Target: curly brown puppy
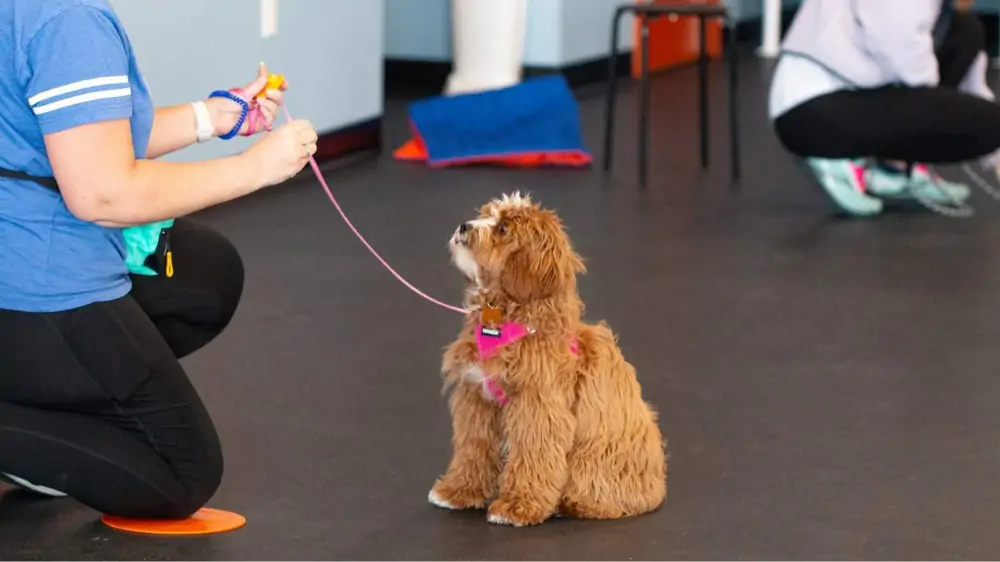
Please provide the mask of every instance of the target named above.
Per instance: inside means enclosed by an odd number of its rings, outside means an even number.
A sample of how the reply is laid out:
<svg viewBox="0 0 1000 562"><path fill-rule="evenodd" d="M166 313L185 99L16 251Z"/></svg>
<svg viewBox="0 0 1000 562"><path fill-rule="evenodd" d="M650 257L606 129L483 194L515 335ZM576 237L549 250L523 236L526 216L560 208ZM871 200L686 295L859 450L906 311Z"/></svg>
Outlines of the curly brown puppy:
<svg viewBox="0 0 1000 562"><path fill-rule="evenodd" d="M529 198L516 193L485 205L477 218L460 226L448 242L453 262L469 281L465 303L471 311L457 340L447 348L442 362L453 425L453 455L446 472L429 492L429 502L448 509L487 508L491 523L519 526L540 524L553 516L608 519L637 515L657 509L666 496L666 454L655 411L643 399L633 366L625 360L610 329L605 324L589 325L580 320L584 307L577 293L576 276L586 271L556 214L533 203Z"/></svg>

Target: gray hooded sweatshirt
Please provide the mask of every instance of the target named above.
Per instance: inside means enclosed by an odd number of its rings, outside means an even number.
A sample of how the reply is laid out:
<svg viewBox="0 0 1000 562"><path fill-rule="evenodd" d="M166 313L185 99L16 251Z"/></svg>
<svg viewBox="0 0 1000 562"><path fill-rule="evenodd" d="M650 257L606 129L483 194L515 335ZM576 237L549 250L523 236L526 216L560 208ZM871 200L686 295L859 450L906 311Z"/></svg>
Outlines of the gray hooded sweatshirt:
<svg viewBox="0 0 1000 562"><path fill-rule="evenodd" d="M771 86L769 115L774 119L801 103L818 96L845 89L875 88L891 84L914 86L937 86L939 79L934 40L935 26L942 11L942 0L804 0L798 13L783 42L782 53ZM995 97L986 83L987 55L981 52L960 87L965 92L991 100Z"/></svg>

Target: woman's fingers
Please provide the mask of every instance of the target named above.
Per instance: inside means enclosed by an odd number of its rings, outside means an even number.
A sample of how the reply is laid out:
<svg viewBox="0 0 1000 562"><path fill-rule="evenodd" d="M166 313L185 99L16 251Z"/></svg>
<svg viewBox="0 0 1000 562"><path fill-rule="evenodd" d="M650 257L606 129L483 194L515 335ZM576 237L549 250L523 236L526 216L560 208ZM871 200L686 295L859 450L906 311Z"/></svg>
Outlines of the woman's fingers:
<svg viewBox="0 0 1000 562"><path fill-rule="evenodd" d="M318 134L310 122L303 120L301 120L296 122L295 134L298 141L303 145L313 144L317 142L318 138Z"/></svg>
<svg viewBox="0 0 1000 562"><path fill-rule="evenodd" d="M280 106L284 101L284 92L281 90L268 89L265 93L265 98L261 98L264 99L269 100Z"/></svg>
<svg viewBox="0 0 1000 562"><path fill-rule="evenodd" d="M259 99L258 103L268 125L273 124L279 113L279 109L284 99L284 95L281 91L268 89L265 94L265 97Z"/></svg>
<svg viewBox="0 0 1000 562"><path fill-rule="evenodd" d="M261 62L258 72L258 76L243 89L249 96L253 97L266 88L269 75L265 64Z"/></svg>
<svg viewBox="0 0 1000 562"><path fill-rule="evenodd" d="M273 101L266 99L261 99L258 103L265 120L268 125L272 124L276 120L278 113L279 105Z"/></svg>

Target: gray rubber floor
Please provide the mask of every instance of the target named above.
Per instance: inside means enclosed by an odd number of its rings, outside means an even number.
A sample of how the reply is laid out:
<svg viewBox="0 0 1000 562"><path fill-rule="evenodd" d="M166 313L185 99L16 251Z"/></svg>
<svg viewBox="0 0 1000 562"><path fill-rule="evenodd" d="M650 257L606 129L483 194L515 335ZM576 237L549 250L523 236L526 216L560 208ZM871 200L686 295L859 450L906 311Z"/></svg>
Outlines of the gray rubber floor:
<svg viewBox="0 0 1000 562"><path fill-rule="evenodd" d="M672 455L669 500L660 513L616 522L559 521L523 531L492 527L481 513L451 514L427 505L426 492L449 458L449 424L438 373L440 351L458 330L459 319L414 297L385 272L348 231L313 181L288 186L206 213L203 218L231 237L243 252L248 274L246 295L232 327L213 345L186 362L222 433L227 461L226 481L211 505L246 514L250 525L239 532L210 538L155 540L109 531L96 522L96 514L70 501L32 501L10 492L0 502L0 558L7 559L924 559L994 559L1000 556L1000 439L1000 291L1000 232L995 203L978 196L979 216L961 222L918 212L892 213L876 221L842 221L775 142L764 117L767 71L751 60L744 65L745 178L741 193L733 194L726 178L723 89L714 92L716 167L704 175L697 166L695 73L683 70L655 80L654 166L647 194L635 189L633 159L634 95L626 89L617 175L607 183L598 171L427 170L383 157L327 172L337 194L357 225L401 272L434 296L458 302L461 280L448 263L444 241L479 203L504 192L525 189L562 214L591 271L580 284L591 318L609 320L638 371L647 397L660 408ZM598 148L601 100L584 96L582 108L587 141ZM401 103L390 103L389 147L403 140L406 128Z"/></svg>

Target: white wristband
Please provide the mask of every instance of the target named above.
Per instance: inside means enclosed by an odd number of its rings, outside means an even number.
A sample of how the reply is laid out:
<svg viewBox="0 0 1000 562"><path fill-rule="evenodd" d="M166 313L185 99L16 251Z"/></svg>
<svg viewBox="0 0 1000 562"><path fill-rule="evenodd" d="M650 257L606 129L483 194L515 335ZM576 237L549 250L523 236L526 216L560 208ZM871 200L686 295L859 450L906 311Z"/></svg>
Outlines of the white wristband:
<svg viewBox="0 0 1000 562"><path fill-rule="evenodd" d="M191 104L194 112L197 137L197 142L202 143L212 139L215 135L214 127L211 120L211 117L206 104L204 101L198 101Z"/></svg>

